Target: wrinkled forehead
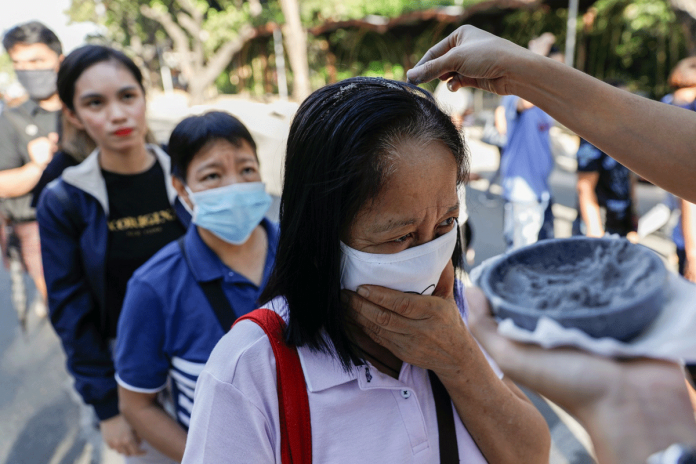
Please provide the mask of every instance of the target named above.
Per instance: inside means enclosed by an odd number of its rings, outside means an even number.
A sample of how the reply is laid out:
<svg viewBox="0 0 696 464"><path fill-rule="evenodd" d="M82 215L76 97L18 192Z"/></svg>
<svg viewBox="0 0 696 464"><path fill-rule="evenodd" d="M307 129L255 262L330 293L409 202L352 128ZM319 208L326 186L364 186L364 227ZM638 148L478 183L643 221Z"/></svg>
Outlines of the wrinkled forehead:
<svg viewBox="0 0 696 464"><path fill-rule="evenodd" d="M194 154L186 168L186 178L209 169L217 169L223 172L233 171L241 167L250 166L259 167L258 157L252 146L246 140L241 139L235 144L223 138L215 138L210 140L206 143Z"/></svg>
<svg viewBox="0 0 696 464"><path fill-rule="evenodd" d="M432 215L437 215L458 205L457 182L457 163L452 153L444 143L437 141L419 143L405 138L397 143L384 158L385 182L375 198L365 204L358 213L356 221L369 215L371 221L378 225L385 221L389 222L401 217L417 218Z"/></svg>
<svg viewBox="0 0 696 464"><path fill-rule="evenodd" d="M229 164L253 162L258 164L258 158L255 151L248 141L240 138L235 144L226 139L217 137L209 140L194 154L191 160L191 165L199 165L215 161Z"/></svg>

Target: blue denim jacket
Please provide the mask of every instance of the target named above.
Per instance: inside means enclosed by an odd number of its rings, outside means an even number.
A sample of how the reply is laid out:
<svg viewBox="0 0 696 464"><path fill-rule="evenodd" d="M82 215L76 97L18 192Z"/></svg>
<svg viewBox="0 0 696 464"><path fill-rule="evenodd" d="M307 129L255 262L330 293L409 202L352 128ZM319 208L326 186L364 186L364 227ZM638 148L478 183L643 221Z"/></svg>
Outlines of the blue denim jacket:
<svg viewBox="0 0 696 464"><path fill-rule="evenodd" d="M75 381L75 387L86 403L92 405L101 421L119 414L114 363L110 343L106 334L105 276L108 235L107 219L109 214L107 192L98 159L99 154L97 149L79 165L66 169L60 178L48 185L41 194L37 208L37 219L39 224L43 265L48 294L50 320L62 343L67 357L67 366ZM148 149L155 154L164 172L167 195L181 223L187 228L190 222L190 215L184 207L171 184L169 156L155 145L148 145Z"/></svg>

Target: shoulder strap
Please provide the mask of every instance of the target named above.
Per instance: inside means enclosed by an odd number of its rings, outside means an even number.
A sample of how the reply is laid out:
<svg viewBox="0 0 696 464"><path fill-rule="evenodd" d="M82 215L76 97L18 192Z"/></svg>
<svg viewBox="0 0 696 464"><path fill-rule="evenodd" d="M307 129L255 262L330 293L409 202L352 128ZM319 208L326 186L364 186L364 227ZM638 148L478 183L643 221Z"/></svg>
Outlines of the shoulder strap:
<svg viewBox="0 0 696 464"><path fill-rule="evenodd" d="M251 320L261 327L267 335L271 344L276 361L277 384L281 440L281 450L282 464L310 464L312 460L312 444L311 421L306 384L297 349L286 344L283 335L285 324L282 318L272 310L263 308L255 310L240 318L236 322L243 320Z"/></svg>
<svg viewBox="0 0 696 464"><path fill-rule="evenodd" d="M227 333L235 322L236 318L235 313L222 287L220 278L209 282L198 282L206 298L214 311L217 318L224 332ZM190 268L189 258L185 246L185 239L186 235L182 235L177 241L187 264Z"/></svg>
<svg viewBox="0 0 696 464"><path fill-rule="evenodd" d="M446 389L437 376L433 371L428 371L429 376L435 402L439 436L440 464L456 464L460 462L458 452L458 446L453 411L450 397Z"/></svg>

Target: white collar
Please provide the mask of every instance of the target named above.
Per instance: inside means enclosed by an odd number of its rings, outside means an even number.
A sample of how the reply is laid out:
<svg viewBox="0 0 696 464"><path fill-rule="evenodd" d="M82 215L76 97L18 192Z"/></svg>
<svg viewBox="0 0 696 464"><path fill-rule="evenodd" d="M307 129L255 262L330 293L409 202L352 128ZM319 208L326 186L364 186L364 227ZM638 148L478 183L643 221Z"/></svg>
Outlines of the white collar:
<svg viewBox="0 0 696 464"><path fill-rule="evenodd" d="M298 347L297 349L307 386L308 391L312 392L316 392L328 389L348 382L358 378L357 367L353 366L347 372L342 366L335 351L333 344L329 338L324 333L324 337L329 349L329 353L312 350L306 346ZM279 314L287 324L289 316L287 301L282 297L278 297L263 306Z"/></svg>
<svg viewBox="0 0 696 464"><path fill-rule="evenodd" d="M99 150L97 147L86 159L76 166L70 167L63 172L62 177L65 182L78 188L91 195L99 201L107 217L109 216L108 199L106 185L101 172L101 168L99 164ZM171 170L171 161L169 156L158 146L154 144L146 144L146 148L154 154L164 173L165 177L165 185L169 201L173 206L177 193L173 186L170 174Z"/></svg>

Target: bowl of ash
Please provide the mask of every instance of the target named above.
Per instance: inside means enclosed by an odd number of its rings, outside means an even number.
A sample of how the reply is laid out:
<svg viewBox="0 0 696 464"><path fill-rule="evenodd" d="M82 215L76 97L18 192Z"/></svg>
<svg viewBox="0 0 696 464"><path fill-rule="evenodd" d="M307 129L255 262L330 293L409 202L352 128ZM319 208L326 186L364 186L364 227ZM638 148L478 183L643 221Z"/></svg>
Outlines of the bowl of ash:
<svg viewBox="0 0 696 464"><path fill-rule="evenodd" d="M547 316L565 327L580 329L594 338L611 337L625 342L635 337L658 316L665 299L664 290L667 277L667 270L658 255L644 246L632 244L625 239L573 237L572 238L544 240L509 253L483 271L479 284L491 303L494 314L500 319L511 318L517 326L533 331L540 317Z"/></svg>

